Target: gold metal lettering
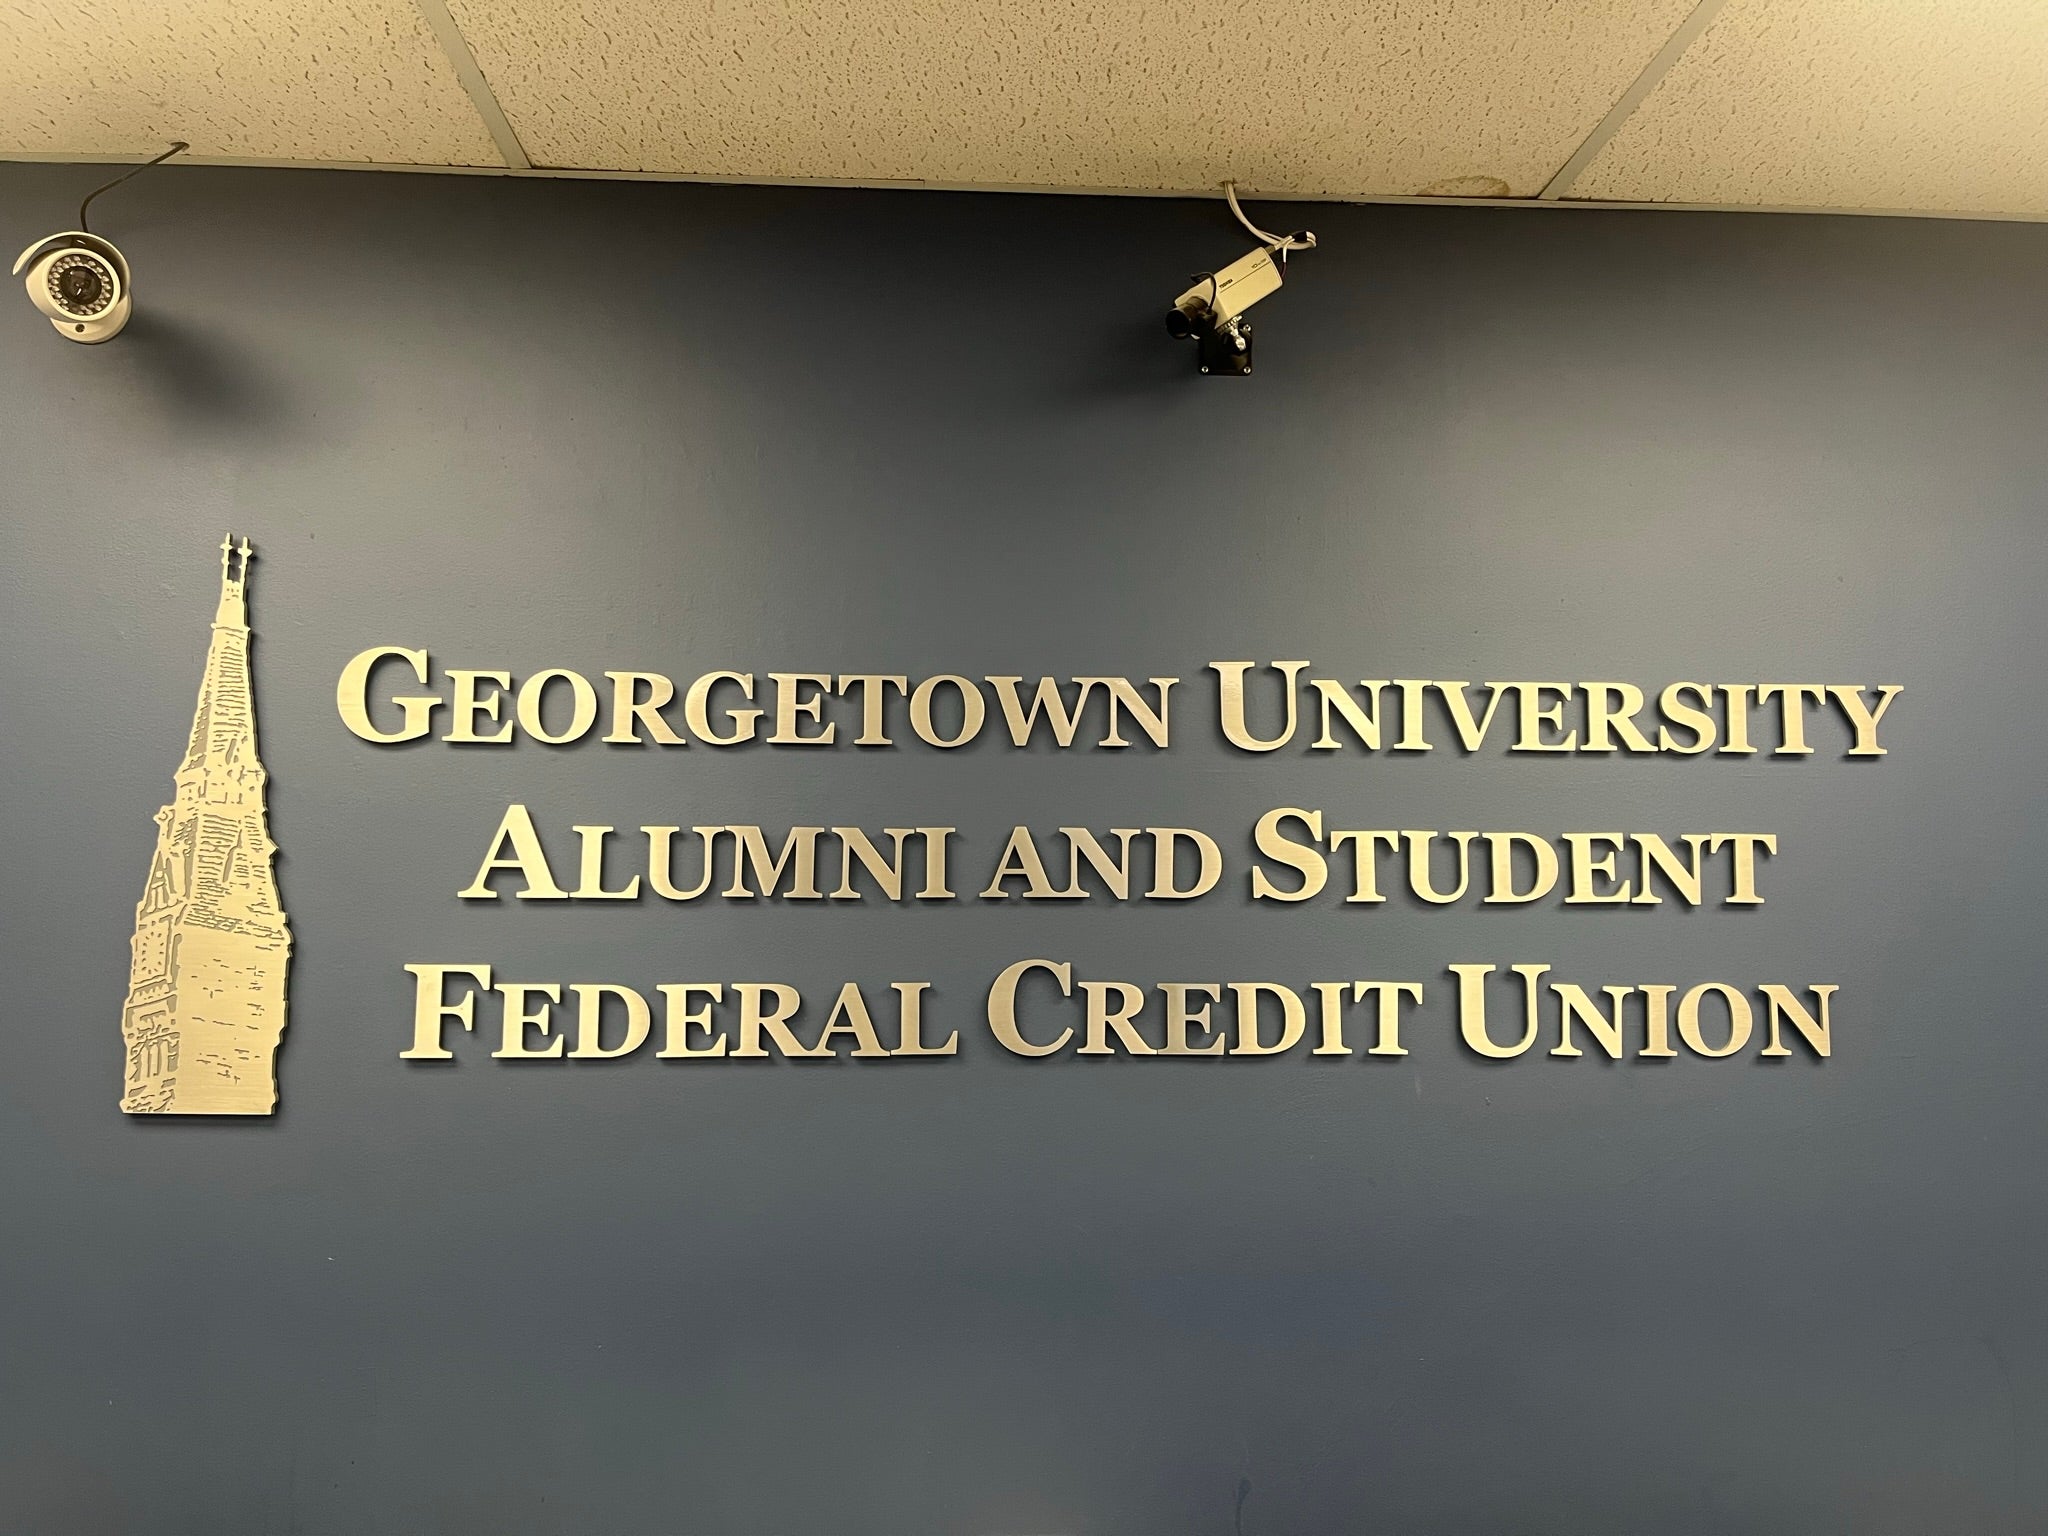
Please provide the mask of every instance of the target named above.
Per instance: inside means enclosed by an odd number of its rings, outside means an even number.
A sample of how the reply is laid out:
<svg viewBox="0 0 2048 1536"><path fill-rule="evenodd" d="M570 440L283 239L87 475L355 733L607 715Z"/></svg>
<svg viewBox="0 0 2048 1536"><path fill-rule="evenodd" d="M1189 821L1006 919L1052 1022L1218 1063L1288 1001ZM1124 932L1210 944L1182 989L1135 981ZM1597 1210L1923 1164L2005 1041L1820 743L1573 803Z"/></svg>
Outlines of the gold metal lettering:
<svg viewBox="0 0 2048 1536"><path fill-rule="evenodd" d="M1828 1058L1832 1052L1829 1013L1830 998L1839 988L1836 984L1814 985L1809 990L1815 995L1818 1017L1811 1013L1789 989L1779 984L1763 984L1760 988L1768 1004L1768 1043L1758 1054L1763 1057L1786 1057L1793 1053L1783 1044L1780 1034L1781 1017L1789 1021L1818 1058Z"/></svg>
<svg viewBox="0 0 2048 1536"><path fill-rule="evenodd" d="M1062 748L1071 746L1086 709L1091 692L1101 678L1075 679L1081 691L1070 709L1066 704L1058 679L1048 676L1040 678L1027 710L1018 691L1022 676L989 676L986 681L994 688L1013 746L1025 747L1039 719L1043 718L1050 727L1054 741Z"/></svg>
<svg viewBox="0 0 2048 1536"><path fill-rule="evenodd" d="M1454 831L1444 834L1456 843L1459 877L1456 889L1448 893L1440 893L1434 887L1432 871L1432 851L1437 832L1423 830L1406 830L1401 834L1407 846L1410 890L1421 900L1440 905L1455 903L1464 896L1469 886L1471 869L1470 844L1478 834L1472 831Z"/></svg>
<svg viewBox="0 0 2048 1536"><path fill-rule="evenodd" d="M528 677L518 690L516 697L516 717L518 726L534 739L550 745L562 745L581 739L594 725L598 710L598 700L594 686L580 674L566 669L548 669ZM564 731L552 733L547 730L543 713L546 691L549 684L558 680L568 682L572 703L570 720Z"/></svg>
<svg viewBox="0 0 2048 1536"><path fill-rule="evenodd" d="M1283 820L1300 821L1319 842L1323 836L1322 812L1282 806L1264 814L1254 826L1254 841L1259 853L1300 872L1303 883L1291 892L1275 886L1255 862L1251 874L1251 898L1294 902L1305 901L1320 893L1327 881L1327 863L1316 849L1290 839L1279 830Z"/></svg>
<svg viewBox="0 0 2048 1536"><path fill-rule="evenodd" d="M1666 725L1659 725L1657 748L1661 752L1689 755L1711 751L1718 737L1718 726L1710 710L1715 689L1710 685L1678 681L1667 686L1659 693L1659 713L1666 721L1692 733L1691 743L1681 745ZM1686 693L1699 700L1698 708L1683 701Z"/></svg>
<svg viewBox="0 0 2048 1536"><path fill-rule="evenodd" d="M487 965L408 964L403 968L416 978L413 1044L400 1053L401 1059L453 1060L453 1054L444 1044L445 1024L452 1019L466 1031L474 1032L476 991L468 991L452 1006L446 1000L446 978L453 976L466 976L484 989L490 989L492 968Z"/></svg>
<svg viewBox="0 0 2048 1536"><path fill-rule="evenodd" d="M846 1033L854 1037L855 1049L850 1053L856 1057L888 1057L891 1053L880 1044L864 997L857 983L847 982L842 987L821 1033L813 1054L835 1054L830 1043L837 1034Z"/></svg>
<svg viewBox="0 0 2048 1536"><path fill-rule="evenodd" d="M517 870L524 884L514 895L524 900L567 899L568 894L556 883L527 806L516 802L508 807L474 880L457 894L462 899L498 900L499 894L486 883L494 871Z"/></svg>
<svg viewBox="0 0 2048 1536"><path fill-rule="evenodd" d="M830 1051L822 1047L804 1047L787 1026L801 1003L801 996L794 987L778 983L757 984L736 983L733 989L740 1002L739 1044L730 1054L740 1058L761 1058L771 1054L760 1042L764 1032L774 1041L780 1054L794 1058L815 1058L829 1056ZM772 996L773 1007L765 1006Z"/></svg>
<svg viewBox="0 0 2048 1536"><path fill-rule="evenodd" d="M577 1043L568 1055L580 1059L612 1059L628 1055L639 1049L649 1036L651 1025L651 1012L646 998L635 989L608 983L575 983L570 987L577 1000ZM608 1047L602 1043L603 1005L607 997L617 999L625 1009L625 1029L618 1044Z"/></svg>
<svg viewBox="0 0 2048 1536"><path fill-rule="evenodd" d="M652 741L663 746L686 745L685 738L675 731L660 711L675 699L674 681L662 674L628 671L610 671L604 675L613 683L612 730L602 738L608 744L638 745L641 740L639 729L644 727ZM645 698L638 695L641 683L648 685Z"/></svg>
<svg viewBox="0 0 2048 1536"><path fill-rule="evenodd" d="M1619 736L1626 750L1636 753L1655 752L1657 748L1636 724L1635 717L1645 708L1646 700L1641 689L1629 683L1595 681L1581 684L1586 697L1587 730L1584 751L1605 752L1613 750L1610 731Z"/></svg>
<svg viewBox="0 0 2048 1536"><path fill-rule="evenodd" d="M376 647L360 652L346 664L338 680L336 694L337 710L348 729L363 740L382 744L399 743L424 737L430 731L432 711L442 704L437 696L401 696L390 701L401 708L404 725L395 732L380 731L369 718L367 695L369 677L379 661L389 658L404 658L422 686L429 680L429 658L425 651L394 647Z"/></svg>
<svg viewBox="0 0 2048 1536"><path fill-rule="evenodd" d="M1517 751L1570 752L1577 749L1578 735L1576 730L1568 731L1561 741L1545 740L1545 730L1561 730L1565 704L1574 696L1576 689L1568 683L1517 682L1499 685L1517 690L1519 710L1519 734L1511 749ZM1559 695L1558 702L1545 706L1542 697L1548 691Z"/></svg>
<svg viewBox="0 0 2048 1536"><path fill-rule="evenodd" d="M991 985L986 1004L987 1019L992 1033L1001 1045L1015 1054L1030 1057L1049 1056L1061 1050L1073 1036L1071 1027L1062 1030L1058 1038L1045 1045L1036 1044L1023 1035L1016 1017L1016 996L1022 977L1032 970L1041 969L1053 974L1064 996L1072 996L1072 969L1070 964L1042 959L1029 959L1014 963L1003 970Z"/></svg>
<svg viewBox="0 0 2048 1536"><path fill-rule="evenodd" d="M580 841L579 885L572 895L575 900L632 900L638 898L641 882L639 875L634 875L623 889L611 890L604 887L604 856L607 838L616 830L613 826L577 825L571 829L577 833Z"/></svg>
<svg viewBox="0 0 2048 1536"><path fill-rule="evenodd" d="M455 689L451 703L452 728L442 739L450 742L476 744L508 744L513 738L513 726L508 721L495 733L479 733L476 728L478 717L496 722L503 699L502 691L512 684L508 672L450 669L447 674ZM500 691L484 696L478 693L479 682L490 683Z"/></svg>
<svg viewBox="0 0 2048 1536"><path fill-rule="evenodd" d="M1508 1046L1497 1045L1488 1032L1485 981L1497 968L1490 964L1451 964L1448 969L1459 979L1458 1013L1461 1036L1469 1048L1486 1057L1497 1059L1513 1058L1525 1053L1537 1038L1538 1026L1534 979L1524 974L1526 1000L1523 1034L1515 1044ZM1539 976L1547 967L1533 967ZM1516 971L1525 971L1530 968L1517 966Z"/></svg>
<svg viewBox="0 0 2048 1536"><path fill-rule="evenodd" d="M1466 693L1469 684L1462 681L1434 683L1444 701L1462 745L1468 753L1478 751L1493 721L1504 691L1509 685L1491 682L1484 684L1490 694L1484 715L1474 719Z"/></svg>
<svg viewBox="0 0 2048 1536"><path fill-rule="evenodd" d="M766 738L770 744L806 745L830 745L836 737L837 725L827 723L814 735L803 734L799 724L800 718L806 718L816 725L822 721L823 692L804 697L801 691L806 684L824 689L832 687L830 674L772 673L768 675L776 686L775 731Z"/></svg>
<svg viewBox="0 0 2048 1536"><path fill-rule="evenodd" d="M1085 1042L1075 1051L1077 1055L1111 1055L1114 1049L1108 1042L1107 1035L1113 1029L1125 1053L1135 1055L1153 1055L1156 1049L1138 1033L1133 1017L1144 1007L1145 995L1142 989L1130 983L1118 981L1083 981L1078 984L1086 1002ZM1113 1006L1110 1000L1113 994L1116 1000Z"/></svg>
<svg viewBox="0 0 2048 1536"><path fill-rule="evenodd" d="M504 998L501 1022L501 1046L491 1054L496 1058L521 1059L554 1059L564 1056L567 1043L564 1037L552 1036L550 1045L540 1049L528 1049L525 1042L528 1029L535 1029L546 1039L552 1035L552 1005L560 1003L560 986L552 983L523 983L501 982L494 989Z"/></svg>
<svg viewBox="0 0 2048 1536"><path fill-rule="evenodd" d="M1099 683L1107 690L1108 728L1099 745L1108 749L1126 748L1131 744L1120 732L1120 716L1126 712L1155 747L1164 749L1169 745L1168 700L1170 690L1180 679L1169 677L1156 677L1147 679L1157 691L1157 704L1147 703L1128 679L1120 677L1076 678L1076 682L1085 686Z"/></svg>
<svg viewBox="0 0 2048 1536"><path fill-rule="evenodd" d="M1847 756L1883 756L1887 751L1877 741L1877 728L1893 701L1903 689L1898 685L1882 685L1877 688L1879 698L1874 706L1865 703L1862 696L1865 689L1859 686L1833 685L1827 690L1841 708L1852 726L1854 741Z"/></svg>
<svg viewBox="0 0 2048 1536"><path fill-rule="evenodd" d="M1245 676L1255 663L1247 661L1211 662L1210 668L1219 675L1219 722L1225 738L1232 744L1246 751L1267 752L1286 745L1295 732L1298 712L1296 684L1300 673L1309 663L1305 661L1283 661L1272 664L1284 677L1285 725L1280 735L1273 738L1261 738L1252 734L1246 723Z"/></svg>
<svg viewBox="0 0 2048 1536"><path fill-rule="evenodd" d="M1152 827L1144 829L1153 841L1153 883L1145 894L1148 900L1186 900L1205 894L1215 886L1221 878L1223 863L1220 846L1207 833L1191 828ZM1197 870L1193 884L1185 888L1178 886L1178 846L1184 840L1192 844L1197 852Z"/></svg>
<svg viewBox="0 0 2048 1536"><path fill-rule="evenodd" d="M1027 884L1021 894L1025 899L1053 899L1064 894L1051 884L1029 828L1017 825L1011 831L990 884L981 894L983 899L1004 899L1011 894L1004 886L1005 880L1022 878Z"/></svg>
<svg viewBox="0 0 2048 1536"><path fill-rule="evenodd" d="M693 681L685 696L685 723L694 737L711 745L720 746L736 745L754 739L758 723L764 711L758 708L734 708L726 712L731 728L722 732L714 729L710 715L710 695L718 683L727 682L737 684L746 700L752 701L754 684L752 673L721 671L703 674Z"/></svg>
<svg viewBox="0 0 2048 1536"><path fill-rule="evenodd" d="M1491 852L1491 883L1486 903L1519 904L1538 900L1555 888L1559 873L1559 861L1555 850L1548 840L1528 832L1485 833ZM1528 849L1533 861L1532 881L1528 890L1517 890L1515 882L1514 849L1518 846Z"/></svg>
<svg viewBox="0 0 2048 1536"><path fill-rule="evenodd" d="M1679 1034L1686 1046L1701 1056L1716 1058L1731 1055L1747 1043L1753 1028L1753 1010L1748 1000L1736 989L1723 983L1709 982L1693 987L1680 999L1677 1016ZM1711 1048L1706 1044L1701 1027L1701 1001L1710 993L1722 996L1729 1016L1729 1036L1720 1048Z"/></svg>
<svg viewBox="0 0 2048 1536"><path fill-rule="evenodd" d="M862 726L860 733L854 740L855 746L888 746L893 744L886 732L884 711L888 687L893 687L901 694L907 692L907 677L900 675L842 674L838 680L838 691L843 695L856 687L861 694Z"/></svg>
<svg viewBox="0 0 2048 1536"><path fill-rule="evenodd" d="M945 1041L937 1045L927 1045L922 1038L922 999L931 984L920 981L892 983L892 987L899 995L899 1042L892 1055L902 1057L949 1056L958 1054L958 1032L951 1032Z"/></svg>
<svg viewBox="0 0 2048 1536"><path fill-rule="evenodd" d="M1623 834L1599 832L1564 833L1564 840L1570 851L1570 879L1565 904L1612 904L1629 902L1633 894L1632 882L1621 880L1610 890L1599 890L1599 881L1617 882L1616 857L1627 841ZM1608 844L1610 850L1596 859L1592 854L1595 842Z"/></svg>
<svg viewBox="0 0 2048 1536"><path fill-rule="evenodd" d="M964 745L979 733L985 718L985 705L979 689L971 680L955 675L942 675L922 680L911 693L909 714L913 730L922 740L935 747L951 749ZM933 716L933 699L939 685L950 685L958 694L961 705L961 725L953 737L943 737L938 733Z"/></svg>
<svg viewBox="0 0 2048 1536"><path fill-rule="evenodd" d="M1160 1054L1220 1056L1226 1052L1227 1042L1212 1021L1212 1004L1221 998L1221 987L1216 984L1162 983L1160 989L1165 999L1165 1032ZM1208 1045L1195 1046L1189 1040L1190 1028L1215 1037ZM1204 995L1208 1000L1197 1008L1189 1006L1189 998L1196 994Z"/></svg>
<svg viewBox="0 0 2048 1536"><path fill-rule="evenodd" d="M1601 1012L1584 988L1574 983L1552 983L1551 989L1560 1002L1560 1039L1549 1054L1555 1057L1577 1057L1585 1054L1572 1044L1573 1020L1579 1020L1611 1059L1620 1060L1624 1053L1624 1008L1626 999L1634 993L1634 987L1609 985L1602 989L1612 1001L1614 1010L1611 1018Z"/></svg>
<svg viewBox="0 0 2048 1536"><path fill-rule="evenodd" d="M1372 704L1369 711L1353 697L1350 690L1332 680L1316 678L1309 682L1318 696L1320 710L1320 733L1311 744L1311 750L1335 750L1345 745L1334 736L1331 728L1333 712L1341 717L1362 746L1368 750L1378 750L1381 745L1381 692L1387 685L1384 680L1363 680L1359 684Z"/></svg>
<svg viewBox="0 0 2048 1536"><path fill-rule="evenodd" d="M1236 1040L1229 1053L1234 1056L1282 1054L1299 1042L1305 1030L1306 1014L1302 999L1289 988L1275 983L1255 982L1234 982L1228 984L1235 1001ZM1277 1041L1269 1045L1261 1039L1260 1018L1260 999L1269 995L1279 1003L1281 1011L1281 1032Z"/></svg>
<svg viewBox="0 0 2048 1536"><path fill-rule="evenodd" d="M727 1039L713 1032L712 1007L723 1000L724 990L720 984L679 983L662 985L658 988L664 999L664 1046L656 1055L666 1059L705 1059L723 1057L727 1054ZM689 1031L696 1029L711 1037L713 1043L706 1048L694 1049L688 1045ZM708 1000L703 1008L692 1010L688 1002L693 993L704 995Z"/></svg>
<svg viewBox="0 0 2048 1536"><path fill-rule="evenodd" d="M1757 695L1759 705L1766 703L1775 695L1780 701L1781 743L1775 751L1777 755L1810 755L1814 749L1806 743L1804 729L1804 704L1809 699L1820 705L1825 705L1829 692L1824 686L1800 684L1766 684L1759 687Z"/></svg>

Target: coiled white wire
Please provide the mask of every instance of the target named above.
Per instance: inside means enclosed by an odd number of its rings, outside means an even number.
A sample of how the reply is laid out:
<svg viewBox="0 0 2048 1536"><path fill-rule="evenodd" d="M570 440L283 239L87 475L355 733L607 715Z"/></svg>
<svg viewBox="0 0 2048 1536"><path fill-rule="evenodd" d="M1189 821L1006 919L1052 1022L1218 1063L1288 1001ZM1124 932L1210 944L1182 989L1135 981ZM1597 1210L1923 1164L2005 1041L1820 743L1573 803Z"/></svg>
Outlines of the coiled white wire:
<svg viewBox="0 0 2048 1536"><path fill-rule="evenodd" d="M1226 180L1223 184L1231 211L1242 225L1269 250L1283 254L1290 251L1315 248L1317 241L1313 232L1305 230L1286 235L1275 235L1256 226L1243 212L1236 197L1234 180Z"/></svg>

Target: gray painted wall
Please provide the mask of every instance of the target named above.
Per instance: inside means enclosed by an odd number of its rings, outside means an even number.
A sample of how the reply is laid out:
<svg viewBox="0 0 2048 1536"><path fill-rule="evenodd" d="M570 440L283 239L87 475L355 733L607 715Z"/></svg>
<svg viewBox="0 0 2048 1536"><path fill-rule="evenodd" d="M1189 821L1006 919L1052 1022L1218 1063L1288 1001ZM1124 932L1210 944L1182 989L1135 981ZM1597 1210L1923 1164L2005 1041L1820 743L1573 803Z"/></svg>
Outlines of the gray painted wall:
<svg viewBox="0 0 2048 1536"><path fill-rule="evenodd" d="M1312 209L1323 243L1264 309L1253 381L1201 383L1157 316L1185 273L1240 252L1224 211L1203 204L185 170L139 182L102 206L139 273L140 317L108 348L63 346L19 297L0 299L0 690L6 1046L0 1082L0 1528L17 1532L880 1533L2037 1531L2048 1519L2041 998L2048 337L2048 230L2024 225L1396 208ZM1194 706L1213 657L1311 657L1329 675L1898 681L1883 762L1232 754L1189 708L1172 753L373 750L341 730L332 685L347 655L380 642L426 645L443 665L1179 674ZM279 1118L264 1124L137 1123L116 1113L127 933L196 688L223 529L254 537L259 712L297 952ZM1009 823L1206 826L1234 856L1229 889L1188 908L748 905L486 910L453 899L507 800L546 822L955 823L981 853ZM409 960L475 958L532 979L929 979L965 1056L942 1066L545 1066L404 1066ZM1277 908L1245 899L1243 828L1287 802L1353 825L1777 830L1762 912ZM1400 1062L1025 1062L1002 1055L977 1022L988 977L1037 952L1121 978L1431 977L1433 995ZM1480 1063L1454 1043L1444 964L1543 959L1578 981L1839 981L1833 1060ZM66 224L89 168L4 166L0 198L15 243Z"/></svg>

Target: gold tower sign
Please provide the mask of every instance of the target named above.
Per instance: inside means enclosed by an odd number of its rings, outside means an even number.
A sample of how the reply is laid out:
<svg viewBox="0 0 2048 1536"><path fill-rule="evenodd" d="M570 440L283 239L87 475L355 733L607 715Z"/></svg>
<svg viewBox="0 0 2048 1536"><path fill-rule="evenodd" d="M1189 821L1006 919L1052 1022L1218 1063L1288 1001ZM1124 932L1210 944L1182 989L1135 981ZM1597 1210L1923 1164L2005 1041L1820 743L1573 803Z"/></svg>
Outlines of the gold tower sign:
<svg viewBox="0 0 2048 1536"><path fill-rule="evenodd" d="M222 585L188 748L176 775L175 799L157 813L158 838L132 938L131 978L122 1020L126 1064L121 1109L130 1114L268 1115L276 1108L275 1056L286 1021L286 991L291 939L276 887L264 797L266 773L259 758L250 677L246 595L252 547L229 536L222 544Z"/></svg>

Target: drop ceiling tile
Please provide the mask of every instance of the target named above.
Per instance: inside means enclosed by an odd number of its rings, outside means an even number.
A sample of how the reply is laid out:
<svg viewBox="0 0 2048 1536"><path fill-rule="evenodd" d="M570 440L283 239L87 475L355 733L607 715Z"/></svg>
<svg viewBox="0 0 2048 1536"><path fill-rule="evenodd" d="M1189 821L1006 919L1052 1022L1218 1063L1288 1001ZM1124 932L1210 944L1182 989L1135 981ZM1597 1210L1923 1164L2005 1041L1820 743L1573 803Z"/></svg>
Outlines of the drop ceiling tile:
<svg viewBox="0 0 2048 1536"><path fill-rule="evenodd" d="M1826 206L1988 212L2048 212L2048 0L1732 0L1569 190L1569 196L1712 203Z"/></svg>
<svg viewBox="0 0 2048 1536"><path fill-rule="evenodd" d="M405 0L0 0L0 152L134 154L183 138L198 156L501 166L489 134L419 12Z"/></svg>
<svg viewBox="0 0 2048 1536"><path fill-rule="evenodd" d="M799 177L1150 189L1208 189L1229 174L1260 190L1316 195L1414 192L1434 183L1495 177L1518 195L1541 189L1691 10L1694 0L1265 0L1182 0L1173 4L1075 0L455 0L450 7L527 150L538 165L749 177Z"/></svg>

